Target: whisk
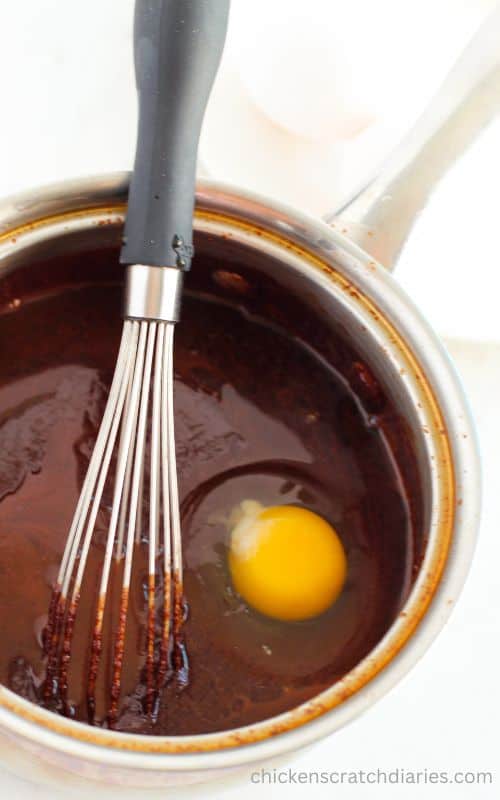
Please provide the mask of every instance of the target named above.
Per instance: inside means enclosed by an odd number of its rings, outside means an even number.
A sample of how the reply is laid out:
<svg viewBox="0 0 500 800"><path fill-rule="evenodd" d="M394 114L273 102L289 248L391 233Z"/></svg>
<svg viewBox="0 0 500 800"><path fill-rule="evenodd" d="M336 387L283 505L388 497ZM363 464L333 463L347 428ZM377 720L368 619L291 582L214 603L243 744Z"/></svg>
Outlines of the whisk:
<svg viewBox="0 0 500 800"><path fill-rule="evenodd" d="M108 723L112 727L118 714L134 548L144 529L147 533L148 558L146 676L145 710L150 714L169 669L183 682L186 670L181 629L184 617L181 535L174 432L173 384L173 355L174 325L178 321L184 271L189 269L192 256L192 223L198 141L205 109L223 49L230 0L136 0L134 30L135 69L139 103L139 121L135 164L129 192L127 217L120 259L126 266L123 334L108 399L70 530L53 593L44 639L47 656L45 695L47 702L58 698L60 710L67 714L68 671L71 659L73 634L86 568L106 485L112 481L112 502L106 536L88 670L87 699L89 721L94 721L96 684L103 646L103 622L109 591L113 561L123 562L119 615L114 637ZM156 584L155 567L162 550L162 625L160 651L155 653Z"/></svg>

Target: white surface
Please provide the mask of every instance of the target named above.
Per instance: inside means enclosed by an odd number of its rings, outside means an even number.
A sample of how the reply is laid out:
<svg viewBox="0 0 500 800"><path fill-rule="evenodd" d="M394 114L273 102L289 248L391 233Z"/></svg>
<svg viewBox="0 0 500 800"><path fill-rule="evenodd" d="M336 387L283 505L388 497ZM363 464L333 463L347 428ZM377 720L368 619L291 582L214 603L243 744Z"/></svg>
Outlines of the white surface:
<svg viewBox="0 0 500 800"><path fill-rule="evenodd" d="M235 0L228 46L201 140L204 166L212 175L267 193L315 213L328 210L382 157L418 112L492 2L488 0L424 0L420 2L311 0L304 4L289 0ZM319 770L380 769L494 770L498 762L498 661L500 656L498 566L500 562L498 475L500 444L500 346L486 341L500 338L497 186L500 181L500 125L497 121L442 184L416 228L399 267L399 278L439 331L453 337L483 340L483 344L455 340L450 347L461 369L479 425L485 477L485 510L479 549L468 584L449 624L424 660L398 688L355 723L292 760L294 768ZM72 0L26 0L18 4L0 0L0 67L3 115L0 130L0 195L74 175L129 168L132 160L136 112L130 41L133 0ZM394 797L487 798L498 796L499 773L496 787L314 786L255 787L247 775L228 784L176 791L175 797L303 797L306 792L323 797ZM16 794L16 798L64 798L66 794L30 784L0 772L0 797ZM120 797L167 797L170 792L120 792ZM359 136L352 135L361 115L373 121ZM298 68L295 52L301 41L301 59L311 59L306 71ZM347 41L353 45L332 53L328 45ZM345 74L352 74L353 92L345 92ZM303 93L309 80L313 82L306 104ZM264 7L275 22L265 27ZM282 36L276 22L283 13ZM353 41L357 25L363 38ZM83 797L100 795L90 788ZM310 21L302 19L306 6Z"/></svg>

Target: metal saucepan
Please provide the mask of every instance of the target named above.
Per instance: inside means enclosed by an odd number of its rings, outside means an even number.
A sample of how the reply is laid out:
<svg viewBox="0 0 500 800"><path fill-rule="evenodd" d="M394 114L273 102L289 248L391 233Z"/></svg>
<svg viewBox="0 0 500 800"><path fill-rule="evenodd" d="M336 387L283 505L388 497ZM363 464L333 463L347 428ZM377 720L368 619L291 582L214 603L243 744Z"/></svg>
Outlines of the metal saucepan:
<svg viewBox="0 0 500 800"><path fill-rule="evenodd" d="M68 773L115 783L148 786L205 779L231 769L283 755L339 728L381 697L411 668L441 629L455 603L471 561L479 518L479 466L475 436L462 388L440 342L386 268L392 267L415 217L437 179L494 114L500 102L499 8L478 32L431 105L381 173L342 210L321 221L262 198L209 182L199 185L195 227L200 245L241 254L260 274L271 273L274 281L300 296L321 317L322 325L342 325L356 348L397 405L411 429L418 458L426 524L426 550L413 588L402 612L373 651L346 676L311 701L281 716L233 731L186 737L147 737L96 729L50 714L0 686L0 755L13 768L40 780L57 779L66 770L65 787L70 785ZM0 280L13 269L30 269L48 254L80 252L120 241L129 178L125 175L110 175L65 183L12 198L0 207Z"/></svg>

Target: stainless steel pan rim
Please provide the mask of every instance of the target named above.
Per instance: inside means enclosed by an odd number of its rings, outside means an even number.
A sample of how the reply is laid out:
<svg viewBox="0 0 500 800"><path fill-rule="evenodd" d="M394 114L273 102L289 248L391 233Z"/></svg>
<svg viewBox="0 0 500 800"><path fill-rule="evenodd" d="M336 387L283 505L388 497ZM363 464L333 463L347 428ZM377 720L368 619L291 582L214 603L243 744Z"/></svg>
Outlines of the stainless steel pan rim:
<svg viewBox="0 0 500 800"><path fill-rule="evenodd" d="M299 708L259 724L224 733L192 737L151 737L107 732L59 718L0 687L0 728L33 747L98 765L138 771L198 771L240 766L263 760L307 744L341 727L388 691L422 655L446 621L464 581L471 560L479 514L479 469L476 439L462 388L439 340L391 276L345 236L320 221L276 203L214 183L200 184L196 228L278 255L294 273L304 272L324 296L333 296L360 325L364 325L392 369L401 372L401 385L423 423L422 444L430 470L433 496L439 501L432 510L427 553L420 574L402 614L371 654L342 681ZM13 253L40 240L105 223L120 225L128 180L125 175L110 175L61 184L9 200L0 207L0 277Z"/></svg>

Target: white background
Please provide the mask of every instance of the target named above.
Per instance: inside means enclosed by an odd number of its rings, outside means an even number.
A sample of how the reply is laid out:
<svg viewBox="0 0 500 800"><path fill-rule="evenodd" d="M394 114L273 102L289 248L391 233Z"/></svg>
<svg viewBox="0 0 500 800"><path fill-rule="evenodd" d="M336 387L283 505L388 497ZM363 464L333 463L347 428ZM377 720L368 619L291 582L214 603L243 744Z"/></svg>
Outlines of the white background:
<svg viewBox="0 0 500 800"><path fill-rule="evenodd" d="M499 312L500 120L493 124L439 186L402 256L397 276L447 342L463 378L479 428L485 481L484 511L480 542L468 583L450 623L417 668L389 696L347 728L289 760L293 768L320 771L362 769L497 771L495 787L438 786L254 787L248 774L210 786L175 791L175 797L319 797L374 798L393 797L498 798L500 775L498 750L500 625L499 575L500 559L498 480L500 461L500 316ZM231 25L224 59L206 118L200 153L204 173L265 193L318 215L331 209L368 174L414 120L492 4L492 0L348 0L233 0ZM131 29L133 0L26 0L18 4L0 0L0 196L66 177L130 168L134 148L136 107L132 70ZM0 796L63 798L69 793L62 777L59 789L46 789L0 771ZM165 797L169 792L119 791L120 797ZM99 789L87 787L81 795L99 797Z"/></svg>

